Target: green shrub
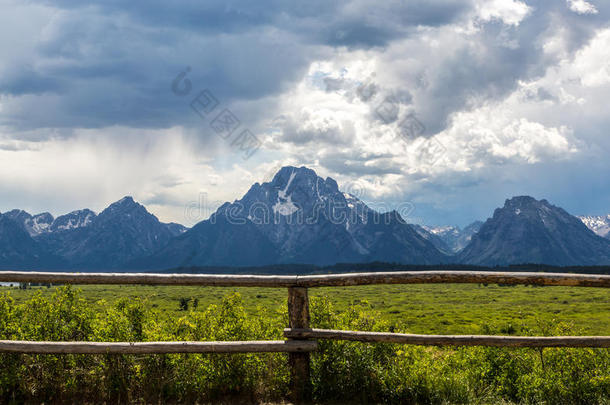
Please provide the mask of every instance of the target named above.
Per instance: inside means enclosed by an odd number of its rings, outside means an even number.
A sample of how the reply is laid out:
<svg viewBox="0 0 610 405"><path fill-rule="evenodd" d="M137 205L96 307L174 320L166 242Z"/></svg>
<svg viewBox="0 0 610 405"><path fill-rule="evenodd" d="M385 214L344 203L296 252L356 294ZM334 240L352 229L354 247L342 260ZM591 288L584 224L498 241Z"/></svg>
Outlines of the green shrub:
<svg viewBox="0 0 610 405"><path fill-rule="evenodd" d="M312 385L315 400L321 402L428 404L461 403L610 404L610 351L606 349L547 349L443 348L333 341L320 341L320 350L312 355ZM282 400L288 396L287 354L191 354L138 356L132 355L36 355L1 354L0 362L0 403L40 402L108 402L112 403L211 402L222 400L242 403ZM145 299L121 299L111 305L105 302L87 303L78 291L66 285L46 298L38 291L24 303L16 304L9 294L0 294L0 339L22 340L89 341L270 340L282 339L282 331L287 322L286 305L276 309L258 308L255 316L247 316L241 296L237 293L229 294L216 304L201 310L184 311L180 317L171 317L152 307ZM311 298L311 327L336 329L409 332L403 328L388 323L366 301L358 301L343 311L336 311L327 298ZM502 333L564 335L576 333L570 325L551 323L539 325L538 330L528 330L511 325L482 325L486 333Z"/></svg>

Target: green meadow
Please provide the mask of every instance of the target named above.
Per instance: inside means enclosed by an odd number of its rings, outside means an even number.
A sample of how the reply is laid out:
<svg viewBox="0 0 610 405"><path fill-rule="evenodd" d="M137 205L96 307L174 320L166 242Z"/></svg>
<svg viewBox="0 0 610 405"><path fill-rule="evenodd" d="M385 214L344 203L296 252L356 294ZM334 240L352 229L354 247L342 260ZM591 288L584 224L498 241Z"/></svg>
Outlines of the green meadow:
<svg viewBox="0 0 610 405"><path fill-rule="evenodd" d="M319 350L311 355L312 396L315 403L477 404L610 404L610 349L510 349L471 347L430 347L333 341L320 341ZM0 339L18 340L87 341L266 340L283 339L282 330L287 324L286 289L143 286L94 286L14 288L0 287ZM458 285L397 285L310 289L311 327L330 329L440 334L567 335L610 335L610 292L606 289L462 284ZM286 353L266 354L88 355L42 355L0 354L0 403L285 403L289 395L289 373Z"/></svg>
<svg viewBox="0 0 610 405"><path fill-rule="evenodd" d="M340 312L354 304L363 304L375 310L390 323L413 333L458 334L468 334L481 333L484 329L492 326L507 329L504 333L524 327L535 329L549 323L569 323L580 335L610 335L610 289L567 287L508 286L466 284L388 285L313 288L309 289L310 297L326 297ZM236 292L241 295L246 312L255 317L260 307L274 309L286 304L287 292L285 288L242 288L120 285L84 285L74 287L82 291L82 296L88 304L99 309L122 298L142 299L147 307L158 310L168 316L180 316L185 312L180 302L188 301L187 308L201 311L213 304L217 304L228 294ZM4 287L0 291L9 291L17 304L23 302L39 291L44 297L53 294L55 287L32 287L26 290Z"/></svg>

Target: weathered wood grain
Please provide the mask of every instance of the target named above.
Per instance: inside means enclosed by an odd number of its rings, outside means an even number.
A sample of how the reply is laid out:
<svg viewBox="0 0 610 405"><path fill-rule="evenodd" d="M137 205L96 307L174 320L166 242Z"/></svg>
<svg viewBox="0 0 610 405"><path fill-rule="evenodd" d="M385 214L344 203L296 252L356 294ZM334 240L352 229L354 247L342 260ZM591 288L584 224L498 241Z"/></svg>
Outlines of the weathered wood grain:
<svg viewBox="0 0 610 405"><path fill-rule="evenodd" d="M491 284L565 286L610 288L610 275L551 273L505 272L453 271L422 271L336 274L322 275L294 276L270 275L266 276L256 275L228 275L182 274L130 273L77 273L0 271L0 282L24 282L69 284L134 284L157 285L185 285L242 287L302 287L349 286L379 284L417 284L440 283L486 283Z"/></svg>
<svg viewBox="0 0 610 405"><path fill-rule="evenodd" d="M184 285L233 287L237 286L252 287L288 287L296 285L296 276L271 275L267 276L255 275L220 275L198 274L170 274L148 273L79 273L45 272L1 271L0 276L0 281L7 282L23 282L69 284L131 284L154 285Z"/></svg>
<svg viewBox="0 0 610 405"><path fill-rule="evenodd" d="M606 348L610 347L610 336L568 336L546 337L512 336L459 335L423 335L392 333L314 329L284 329L284 335L288 338L303 338L353 341L375 343L391 343L432 346L483 346L506 347L573 347Z"/></svg>
<svg viewBox="0 0 610 405"><path fill-rule="evenodd" d="M239 341L205 342L182 341L178 342L58 342L36 341L18 341L0 340L0 352L9 353L54 354L156 354L179 353L237 353L268 352L309 352L317 349L317 342L292 340L284 341Z"/></svg>
<svg viewBox="0 0 610 405"><path fill-rule="evenodd" d="M610 275L573 274L557 273L502 272L458 271L410 271L404 272L356 273L321 275L299 276L297 281L299 286L308 287L368 285L375 284L418 284L441 283L480 283L516 285L574 286L585 287L597 287L610 288Z"/></svg>
<svg viewBox="0 0 610 405"><path fill-rule="evenodd" d="M306 352L301 353L289 353L290 383L290 391L293 402L298 403L303 403L310 400L312 391L310 373L310 355ZM309 308L308 292L307 288L297 287L292 287L288 289L288 304L289 324L290 328L306 329L309 328L310 317ZM303 339L298 336L293 339ZM307 340L300 340L302 342Z"/></svg>

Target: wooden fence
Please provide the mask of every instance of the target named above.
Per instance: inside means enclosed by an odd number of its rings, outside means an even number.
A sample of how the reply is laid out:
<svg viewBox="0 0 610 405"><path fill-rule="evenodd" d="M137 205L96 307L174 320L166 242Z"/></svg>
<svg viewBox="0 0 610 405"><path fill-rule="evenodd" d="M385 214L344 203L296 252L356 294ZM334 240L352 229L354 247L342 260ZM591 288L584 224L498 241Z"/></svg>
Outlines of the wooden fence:
<svg viewBox="0 0 610 405"><path fill-rule="evenodd" d="M289 364L291 376L291 396L296 403L310 398L310 352L317 350L317 339L345 340L372 343L392 343L418 345L453 346L540 347L585 347L610 348L610 336L568 336L552 337L455 335L424 335L315 329L309 328L310 315L309 311L308 288L319 287L385 284L464 283L480 283L513 285L565 286L610 288L610 275L541 273L440 271L423 271L291 276L157 274L143 273L63 273L41 272L0 272L0 282L20 282L70 284L119 284L213 286L234 287L265 287L288 288L289 326L283 332L287 340L279 341L173 342L41 342L0 340L0 352L51 354L135 354L285 352L289 353Z"/></svg>

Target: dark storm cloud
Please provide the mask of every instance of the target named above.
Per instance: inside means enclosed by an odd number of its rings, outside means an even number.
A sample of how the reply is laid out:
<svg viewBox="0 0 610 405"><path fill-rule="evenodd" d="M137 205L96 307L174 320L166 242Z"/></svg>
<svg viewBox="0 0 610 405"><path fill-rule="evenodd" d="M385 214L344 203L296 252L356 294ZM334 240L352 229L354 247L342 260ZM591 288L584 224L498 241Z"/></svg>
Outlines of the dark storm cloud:
<svg viewBox="0 0 610 405"><path fill-rule="evenodd" d="M352 2L343 8L341 14L335 17L330 17L330 21L322 20L323 24L318 28L319 36L312 31L309 36L315 38L322 43L334 46L346 46L350 48L364 48L387 45L391 40L408 35L409 31L418 26L426 26L435 27L454 22L465 14L470 8L469 2L452 0L444 1L430 1L420 0L404 2L400 1L383 2L367 0L361 0Z"/></svg>
<svg viewBox="0 0 610 405"><path fill-rule="evenodd" d="M440 25L454 20L468 9L467 4L455 1L419 1L406 6L401 2L382 4L367 0L348 3L321 1L294 2L272 1L262 2L189 1L176 2L158 1L110 1L86 2L62 0L50 2L34 2L53 8L44 27L32 27L38 40L32 47L23 49L21 59L3 61L5 74L0 81L0 94L10 96L10 101L5 104L0 124L25 129L52 127L83 127L90 128L118 125L155 128L178 125L195 126L199 123L189 112L187 103L177 99L169 90L170 82L187 66L193 67L189 77L197 91L208 87L223 103L245 100L258 100L285 90L303 75L311 60L328 54L328 47L345 46L352 48L386 45L415 25ZM10 41L5 40L1 47L11 47Z"/></svg>
<svg viewBox="0 0 610 405"><path fill-rule="evenodd" d="M192 66L190 77L196 92L208 87L225 103L238 99L255 99L281 91L287 81L295 80L306 65L306 50L268 32L254 37L247 36L191 37L180 32L168 32L165 39L170 45L161 44L142 27L135 28L109 27L93 39L84 35L94 22L84 20L39 47L49 64L37 67L36 73L22 71L17 78L9 77L0 83L0 92L13 96L45 93L37 100L16 98L6 105L4 120L28 116L21 124L26 127L60 127L67 126L98 127L108 125L119 125L155 127L196 124L188 109L188 102L182 99L178 100L170 91L172 80L188 65Z"/></svg>
<svg viewBox="0 0 610 405"><path fill-rule="evenodd" d="M386 175L403 194L396 201L415 201L419 212L440 224L483 218L509 195L534 193L581 214L606 209L608 202L607 184L608 118L602 113L586 115L576 105L571 112L552 106L540 114L529 110L522 118L542 125L526 132L529 139L514 138L539 153L548 134L540 133L540 145L530 141L540 130L564 127L586 143L602 146L597 165L592 170L584 157L579 168L568 162L526 165L521 158L513 162L500 153L490 157L490 147L468 148L468 137L492 138L504 129L482 118L485 134L468 133L470 126L464 125L464 139L454 139L464 150L445 142L453 160L466 160L457 172L452 166L430 169L397 142L388 152L358 138L361 131L372 129L370 136L379 136L385 127L395 126L412 111L425 127L426 137L447 128L452 114L503 102L520 84L544 77L548 70L572 59L610 20L610 1L588 0L598 9L596 15L571 12L565 0L522 0L531 8L523 19L493 10L484 17L480 7L507 7L514 1L460 0L237 1L97 0L86 2L74 0L7 0L0 9L0 147L6 168L1 191L7 205L30 209L24 201L40 204L35 212L48 209L66 212L64 190L87 198L80 201L98 201L140 190L146 202L179 207L181 199L196 200L199 189L228 181L231 167L242 165L240 158L210 127L188 105L201 90L208 88L224 107L230 109L249 130L273 141L243 171L235 169L244 183L258 163L281 159L320 167L341 177L364 178L371 184ZM526 102L562 103L560 91L549 80L523 94ZM367 77L341 76L341 70L351 66L369 75L375 69L369 93L354 95L354 88ZM172 80L188 66L192 90L188 96L176 96L171 89ZM401 107L396 115L382 121L376 113L379 100L394 95ZM544 46L551 37L559 37L559 51L545 51ZM285 117L283 127L266 133L278 117ZM513 139L488 141L501 148ZM309 68L320 70L320 77L308 77ZM156 170L169 177L148 178ZM320 87L306 85L309 79L320 81ZM319 97L313 93L322 88L328 92ZM207 181L210 172L222 180ZM154 131L177 125L183 129ZM86 132L80 128L102 128ZM25 150L41 153L19 154Z"/></svg>
<svg viewBox="0 0 610 405"><path fill-rule="evenodd" d="M48 74L36 72L30 68L15 69L5 73L0 79L0 87L5 93L17 96L28 94L61 93L66 87L62 80Z"/></svg>
<svg viewBox="0 0 610 405"><path fill-rule="evenodd" d="M80 1L66 0L44 2L48 5L65 9L78 9L89 8L94 4L102 13L114 13L127 16L134 21L143 25L168 28L177 28L187 31L207 34L230 33L240 33L262 25L272 25L281 16L298 19L311 18L332 14L339 8L340 3L325 1L305 1L287 2L279 0L270 0L255 2L246 0L236 1L210 0L204 2L196 0L184 0L172 2L160 0L144 0L127 2L121 1L109 1L101 0L84 3Z"/></svg>
<svg viewBox="0 0 610 405"><path fill-rule="evenodd" d="M294 1L268 0L260 2L254 2L246 0L228 2L220 0L205 1L183 0L179 2L172 2L157 0L124 2L120 1L96 1L84 3L79 1L61 0L45 3L51 6L69 9L88 8L93 4L105 13L109 12L128 16L135 21L148 26L173 27L188 31L207 34L230 33L241 33L262 26L272 26L304 34L305 39L314 39L332 45L382 45L401 34L405 28L421 25L430 26L437 26L450 23L469 10L471 5L469 1L453 0L421 0L380 2L373 0L355 0L347 2L319 1Z"/></svg>

